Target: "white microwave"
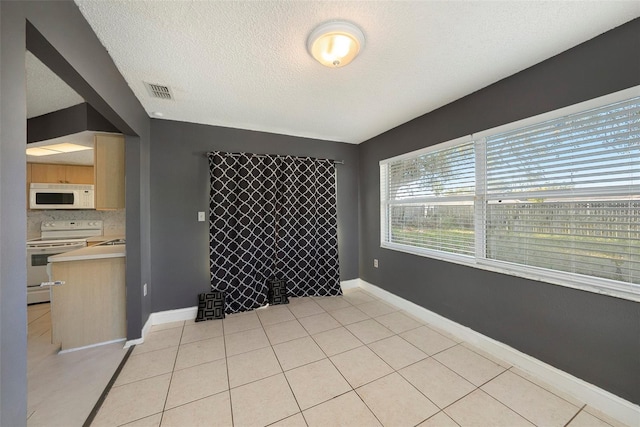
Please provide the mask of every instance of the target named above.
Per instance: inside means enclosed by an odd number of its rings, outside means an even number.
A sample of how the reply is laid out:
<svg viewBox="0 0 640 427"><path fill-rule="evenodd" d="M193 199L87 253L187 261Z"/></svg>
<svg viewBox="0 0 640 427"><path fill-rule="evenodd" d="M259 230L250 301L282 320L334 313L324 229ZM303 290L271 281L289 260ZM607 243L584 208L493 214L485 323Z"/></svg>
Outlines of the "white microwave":
<svg viewBox="0 0 640 427"><path fill-rule="evenodd" d="M95 205L94 198L94 185L82 184L60 184L38 183L30 183L29 209L94 209Z"/></svg>

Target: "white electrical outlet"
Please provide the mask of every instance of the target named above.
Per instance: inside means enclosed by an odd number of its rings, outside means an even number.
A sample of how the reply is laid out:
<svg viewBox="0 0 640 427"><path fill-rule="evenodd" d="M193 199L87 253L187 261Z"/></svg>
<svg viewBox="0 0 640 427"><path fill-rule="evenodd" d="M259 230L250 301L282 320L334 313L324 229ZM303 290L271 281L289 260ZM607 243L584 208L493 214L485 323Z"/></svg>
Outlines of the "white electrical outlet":
<svg viewBox="0 0 640 427"><path fill-rule="evenodd" d="M373 262L374 267L377 268L378 268L378 259L374 259Z"/></svg>
<svg viewBox="0 0 640 427"><path fill-rule="evenodd" d="M205 220L205 212L203 211L199 211L198 214L198 221L200 222L204 222Z"/></svg>
<svg viewBox="0 0 640 427"><path fill-rule="evenodd" d="M147 285L146 282L143 286L143 296L147 296Z"/></svg>

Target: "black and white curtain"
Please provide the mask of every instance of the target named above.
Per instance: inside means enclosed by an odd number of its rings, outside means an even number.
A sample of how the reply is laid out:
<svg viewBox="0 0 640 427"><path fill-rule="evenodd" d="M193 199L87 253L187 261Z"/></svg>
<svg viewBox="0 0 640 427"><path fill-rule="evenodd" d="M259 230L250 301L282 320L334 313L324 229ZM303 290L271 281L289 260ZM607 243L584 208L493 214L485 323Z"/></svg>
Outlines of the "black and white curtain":
<svg viewBox="0 0 640 427"><path fill-rule="evenodd" d="M212 288L226 292L226 313L250 310L267 304L268 279L285 279L289 296L340 295L337 229L335 166L332 160L239 153L212 152L208 154L210 167L210 263Z"/></svg>

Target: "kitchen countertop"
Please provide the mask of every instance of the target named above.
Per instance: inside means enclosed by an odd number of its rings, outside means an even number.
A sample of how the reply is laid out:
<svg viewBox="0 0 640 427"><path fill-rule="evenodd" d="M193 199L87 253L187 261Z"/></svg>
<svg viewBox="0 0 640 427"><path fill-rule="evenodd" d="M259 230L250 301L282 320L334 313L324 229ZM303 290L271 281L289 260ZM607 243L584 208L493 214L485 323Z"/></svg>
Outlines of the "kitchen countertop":
<svg viewBox="0 0 640 427"><path fill-rule="evenodd" d="M101 246L97 245L83 248L48 257L48 262L54 263L52 262L76 261L96 259L126 257L126 245Z"/></svg>

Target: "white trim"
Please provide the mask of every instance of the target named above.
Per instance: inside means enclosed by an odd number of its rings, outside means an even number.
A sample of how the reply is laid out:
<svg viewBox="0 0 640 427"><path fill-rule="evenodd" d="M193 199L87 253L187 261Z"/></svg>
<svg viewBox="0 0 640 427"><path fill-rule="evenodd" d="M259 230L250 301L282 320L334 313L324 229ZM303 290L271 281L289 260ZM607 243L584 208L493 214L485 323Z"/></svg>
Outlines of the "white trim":
<svg viewBox="0 0 640 427"><path fill-rule="evenodd" d="M151 323L152 325L156 325L180 321L192 320L196 318L197 314L197 306L184 308L153 313L150 315Z"/></svg>
<svg viewBox="0 0 640 427"><path fill-rule="evenodd" d="M151 315L150 315L144 325L141 331L141 338L136 339L127 341L124 346L125 349L128 348L133 345L136 345L144 343L144 341L151 328Z"/></svg>
<svg viewBox="0 0 640 427"><path fill-rule="evenodd" d="M342 291L343 291L360 287L360 279L356 278L358 279L354 279L343 281L341 281L341 287Z"/></svg>
<svg viewBox="0 0 640 427"><path fill-rule="evenodd" d="M640 406L626 400L596 386L569 374L504 344L398 296L363 280L359 278L360 288L424 321L453 335L504 361L533 375L558 390L568 394L616 419L629 425L635 425L640 418Z"/></svg>
<svg viewBox="0 0 640 427"><path fill-rule="evenodd" d="M386 159L381 160L379 163L380 165L384 165L392 162L399 161L416 157L425 154L432 152L440 151L454 146L463 144L473 142L473 135L466 135L461 137L443 142L433 144L427 147L416 150Z"/></svg>
<svg viewBox="0 0 640 427"><path fill-rule="evenodd" d="M472 138L475 139L502 133L519 128L523 128L577 113L581 113L610 104L627 100L635 97L640 96L640 86L633 86L635 87L616 92L558 109L527 118L514 122L483 130L472 134Z"/></svg>
<svg viewBox="0 0 640 427"><path fill-rule="evenodd" d="M121 339L117 339L99 343L94 344L85 346L68 349L59 351L58 354L64 354L73 352L92 348L111 344L120 342L124 342L127 338L119 338Z"/></svg>
<svg viewBox="0 0 640 427"><path fill-rule="evenodd" d="M571 288L623 299L640 302L640 289L637 285L627 284L607 279L581 275L573 273L558 271L488 259L475 258L471 256L444 252L395 243L381 242L381 248L439 260L499 273Z"/></svg>

